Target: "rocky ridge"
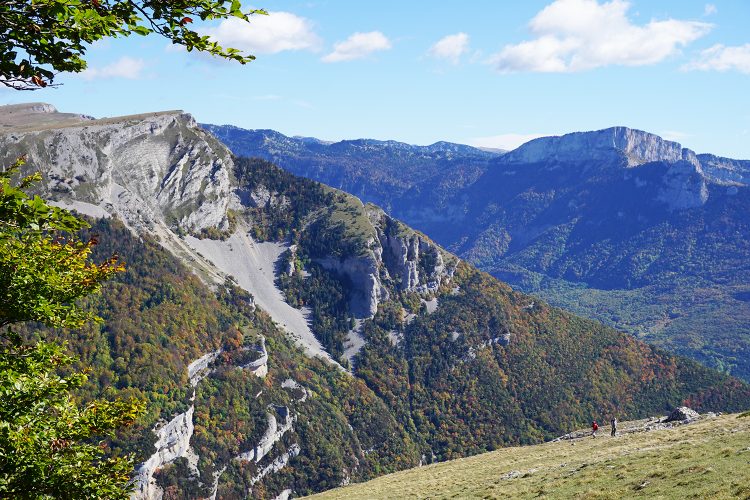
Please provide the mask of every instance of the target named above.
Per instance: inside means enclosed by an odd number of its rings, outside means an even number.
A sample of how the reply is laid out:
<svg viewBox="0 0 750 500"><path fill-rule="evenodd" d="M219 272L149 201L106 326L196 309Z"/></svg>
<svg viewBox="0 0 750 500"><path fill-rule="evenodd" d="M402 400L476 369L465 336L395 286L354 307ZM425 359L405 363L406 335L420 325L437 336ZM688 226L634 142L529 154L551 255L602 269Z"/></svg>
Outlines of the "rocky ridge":
<svg viewBox="0 0 750 500"><path fill-rule="evenodd" d="M367 205L364 209L372 226L372 234L365 244L367 249L363 255L340 258L328 257L315 259L325 268L346 276L351 281L354 291L351 298L351 309L355 317L362 318L372 317L376 312L379 303L389 297L388 288L385 283L392 283L397 291L416 292L425 295L434 294L443 282L449 280L453 274L458 261L456 257L445 251L424 235L405 226L389 216L381 209L373 205Z"/></svg>

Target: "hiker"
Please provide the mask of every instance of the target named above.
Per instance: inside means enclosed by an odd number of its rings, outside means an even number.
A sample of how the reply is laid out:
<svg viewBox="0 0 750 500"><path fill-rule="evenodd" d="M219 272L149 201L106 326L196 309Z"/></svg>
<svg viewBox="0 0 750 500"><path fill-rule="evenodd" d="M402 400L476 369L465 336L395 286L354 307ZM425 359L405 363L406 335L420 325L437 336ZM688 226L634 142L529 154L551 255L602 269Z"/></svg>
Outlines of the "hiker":
<svg viewBox="0 0 750 500"><path fill-rule="evenodd" d="M611 421L611 436L614 437L616 436L617 428L617 421L616 417L613 417Z"/></svg>
<svg viewBox="0 0 750 500"><path fill-rule="evenodd" d="M599 427L596 421L593 421L592 424L592 437L596 438L596 432L597 432Z"/></svg>

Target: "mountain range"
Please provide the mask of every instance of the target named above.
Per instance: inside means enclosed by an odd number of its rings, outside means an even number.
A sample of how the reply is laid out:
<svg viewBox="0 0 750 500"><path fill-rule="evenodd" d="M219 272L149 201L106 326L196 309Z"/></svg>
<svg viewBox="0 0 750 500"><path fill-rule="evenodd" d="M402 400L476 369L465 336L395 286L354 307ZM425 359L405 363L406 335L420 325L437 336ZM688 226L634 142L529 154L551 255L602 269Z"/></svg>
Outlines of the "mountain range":
<svg viewBox="0 0 750 500"><path fill-rule="evenodd" d="M697 153L650 133L621 127L535 139L510 152L491 152L443 142L424 147L388 141L359 140L330 143L307 138L288 137L270 130L244 130L236 127L204 125L238 155L258 157L273 161L288 171L338 187L383 207L391 214L425 233L460 257L512 285L516 289L539 296L553 304L603 322L671 351L689 356L710 366L750 381L750 228L747 217L750 206L750 162Z"/></svg>
<svg viewBox="0 0 750 500"><path fill-rule="evenodd" d="M579 317L517 291L478 269L378 207L337 189L290 173L265 160L234 155L183 111L169 111L97 120L82 115L62 114L47 104L0 107L0 150L6 164L25 153L28 169L44 173L38 193L89 218L98 241L96 260L118 252L128 270L83 304L104 319L79 331L42 331L42 335L63 339L91 372L79 398L131 396L147 401L147 415L108 443L114 453L134 452L138 459L133 498L285 498L316 492L430 462L466 456L513 444L538 443L589 423L592 419L645 417L685 403L699 410L730 411L750 407L750 386L740 380L649 345L595 321ZM497 154L442 143L418 153L425 158L442 158L455 184L471 187L467 179L492 173ZM475 155L470 169L454 159L457 154ZM378 149L384 145L365 141L355 147ZM424 176L438 185L445 176ZM316 147L331 147L315 141L299 139Z"/></svg>

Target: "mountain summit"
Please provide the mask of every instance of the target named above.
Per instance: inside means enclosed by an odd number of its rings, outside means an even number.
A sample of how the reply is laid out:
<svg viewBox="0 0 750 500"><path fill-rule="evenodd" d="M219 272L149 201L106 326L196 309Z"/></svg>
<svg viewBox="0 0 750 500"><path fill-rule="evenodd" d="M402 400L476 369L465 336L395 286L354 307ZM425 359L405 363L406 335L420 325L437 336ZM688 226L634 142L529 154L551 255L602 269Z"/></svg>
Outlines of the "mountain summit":
<svg viewBox="0 0 750 500"><path fill-rule="evenodd" d="M665 140L654 134L625 127L612 127L606 129L588 132L579 132L556 136L537 138L526 143L505 155L502 160L503 163L577 162L600 162L618 164L624 159L628 167L638 166L646 163L659 161L668 162L686 161L698 165L698 160L694 152L683 147L678 143Z"/></svg>

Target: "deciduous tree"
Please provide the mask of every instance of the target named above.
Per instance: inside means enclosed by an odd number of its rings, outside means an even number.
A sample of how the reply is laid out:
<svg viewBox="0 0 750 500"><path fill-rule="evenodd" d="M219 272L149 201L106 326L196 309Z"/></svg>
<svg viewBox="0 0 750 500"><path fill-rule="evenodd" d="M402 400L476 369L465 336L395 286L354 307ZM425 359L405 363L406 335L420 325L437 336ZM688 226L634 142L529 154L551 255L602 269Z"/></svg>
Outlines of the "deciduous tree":
<svg viewBox="0 0 750 500"><path fill-rule="evenodd" d="M143 404L135 401L111 401L97 400L84 404L77 401L73 392L87 380L84 373L63 374L75 360L58 344L24 338L12 330L13 324L31 321L54 327L78 327L88 320L99 320L79 307L77 300L99 289L101 283L124 268L115 255L101 264L90 262L89 255L95 240L81 241L74 233L89 225L65 210L50 205L37 196L31 196L26 192L39 177L37 173L13 183L12 177L18 174L20 162L0 174L0 326L3 330L0 342L0 497L26 498L49 497L72 498L125 498L132 468L132 458L107 456L105 438L121 426L131 424L143 410Z"/></svg>
<svg viewBox="0 0 750 500"><path fill-rule="evenodd" d="M84 57L90 44L102 39L155 33L185 47L188 51L197 50L244 64L254 59L252 55L242 53L235 49L222 47L193 27L199 20L206 21L235 17L249 22L251 15L267 13L260 9L243 10L239 0L7 0L0 3L0 83L19 90L33 90L53 84L56 72L80 72L86 68Z"/></svg>

